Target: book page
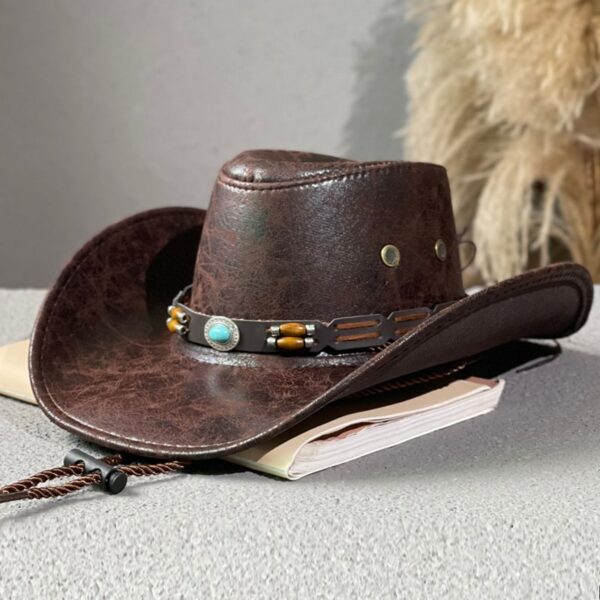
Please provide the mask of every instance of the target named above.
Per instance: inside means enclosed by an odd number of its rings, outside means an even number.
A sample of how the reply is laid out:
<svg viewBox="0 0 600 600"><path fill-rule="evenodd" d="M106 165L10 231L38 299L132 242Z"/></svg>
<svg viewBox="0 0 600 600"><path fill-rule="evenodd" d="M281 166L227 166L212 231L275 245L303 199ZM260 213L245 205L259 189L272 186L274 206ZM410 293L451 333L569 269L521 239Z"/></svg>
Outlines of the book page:
<svg viewBox="0 0 600 600"><path fill-rule="evenodd" d="M372 424L416 415L492 388L497 382L479 379L454 381L447 385L412 398L406 398L406 393L396 395L401 397L400 401L392 402L389 395L355 400L341 400L324 408L315 415L273 439L267 441L225 458L231 461L289 479L289 469L301 449L312 441L333 437L341 431L345 433L353 428L363 428Z"/></svg>

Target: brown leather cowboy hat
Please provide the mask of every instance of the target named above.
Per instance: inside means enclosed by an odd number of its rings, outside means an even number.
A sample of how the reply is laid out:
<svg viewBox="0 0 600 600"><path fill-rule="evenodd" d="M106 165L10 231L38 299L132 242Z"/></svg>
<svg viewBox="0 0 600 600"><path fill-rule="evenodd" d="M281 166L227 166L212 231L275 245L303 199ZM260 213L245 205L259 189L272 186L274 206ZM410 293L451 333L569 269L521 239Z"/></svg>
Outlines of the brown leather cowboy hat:
<svg viewBox="0 0 600 600"><path fill-rule="evenodd" d="M229 161L220 171L207 212L190 208L165 208L141 213L109 227L87 243L64 269L46 300L35 327L30 358L33 390L44 412L60 426L100 445L153 457L203 458L231 453L288 428L326 404L424 370L451 364L519 338L556 338L573 333L586 321L593 295L589 273L577 264L563 263L531 271L467 297L464 293L448 183L445 168L430 164L395 162L358 162L310 153L250 150Z"/></svg>

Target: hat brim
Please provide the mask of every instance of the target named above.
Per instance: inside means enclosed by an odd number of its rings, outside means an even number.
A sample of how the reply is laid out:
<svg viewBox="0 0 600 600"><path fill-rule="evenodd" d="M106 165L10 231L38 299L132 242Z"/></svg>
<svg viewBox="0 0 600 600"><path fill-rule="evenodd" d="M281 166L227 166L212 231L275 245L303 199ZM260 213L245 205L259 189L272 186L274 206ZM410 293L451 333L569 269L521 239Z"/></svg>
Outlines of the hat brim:
<svg viewBox="0 0 600 600"><path fill-rule="evenodd" d="M49 293L39 315L31 344L30 367L32 386L40 406L55 423L81 437L107 447L144 456L198 459L230 454L287 429L329 403L389 381L475 355L519 338L558 338L576 331L586 320L591 306L592 286L587 270L568 262L534 270L464 298L421 324L418 328L381 351L332 356L298 357L221 352L193 345L168 333L164 325L166 308L175 293L190 283L205 211L188 208L169 208L149 211L124 220L98 234L73 257Z"/></svg>

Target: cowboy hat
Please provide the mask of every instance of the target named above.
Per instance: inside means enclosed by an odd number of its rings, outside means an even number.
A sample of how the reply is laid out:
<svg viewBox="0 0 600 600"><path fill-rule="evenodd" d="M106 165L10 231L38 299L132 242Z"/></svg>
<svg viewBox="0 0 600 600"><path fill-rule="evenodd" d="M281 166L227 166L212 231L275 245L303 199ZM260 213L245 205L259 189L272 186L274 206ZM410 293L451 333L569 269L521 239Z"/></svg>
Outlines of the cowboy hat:
<svg viewBox="0 0 600 600"><path fill-rule="evenodd" d="M30 355L31 384L41 408L57 424L83 438L111 448L146 456L196 459L233 453L286 429L332 401L377 390L408 375L442 368L519 338L557 338L571 334L583 325L591 308L592 288L587 270L573 263L562 263L531 271L468 296L463 291L457 238L445 168L433 164L398 162L360 162L309 153L264 150L244 152L222 166L207 211L191 208L163 208L138 214L111 226L90 240L70 261L47 296L35 326Z"/></svg>

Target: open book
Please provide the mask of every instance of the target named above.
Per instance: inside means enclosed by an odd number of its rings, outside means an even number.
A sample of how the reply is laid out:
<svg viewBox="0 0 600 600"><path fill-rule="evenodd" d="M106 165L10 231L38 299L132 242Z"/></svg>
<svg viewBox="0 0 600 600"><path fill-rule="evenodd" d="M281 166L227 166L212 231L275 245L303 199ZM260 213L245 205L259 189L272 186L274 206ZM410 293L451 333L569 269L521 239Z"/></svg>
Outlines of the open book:
<svg viewBox="0 0 600 600"><path fill-rule="evenodd" d="M469 378L455 381L436 388L429 385L426 389L421 386L367 398L341 400L325 407L315 415L277 437L225 458L231 462L287 479L297 479L312 473L347 462L383 449L398 445L412 439L492 411L498 404L504 385L503 381ZM35 403L28 377L28 340L0 347L0 394Z"/></svg>

